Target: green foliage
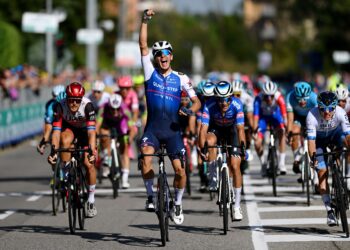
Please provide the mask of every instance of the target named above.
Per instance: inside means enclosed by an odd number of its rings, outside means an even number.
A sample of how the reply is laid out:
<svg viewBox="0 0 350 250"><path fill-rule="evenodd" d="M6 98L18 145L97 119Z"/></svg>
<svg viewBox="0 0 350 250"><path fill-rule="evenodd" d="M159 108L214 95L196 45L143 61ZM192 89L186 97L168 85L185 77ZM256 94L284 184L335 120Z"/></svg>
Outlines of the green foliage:
<svg viewBox="0 0 350 250"><path fill-rule="evenodd" d="M15 66L21 63L22 63L22 59L21 38L20 34L17 30L13 25L0 21L0 67L10 67Z"/></svg>

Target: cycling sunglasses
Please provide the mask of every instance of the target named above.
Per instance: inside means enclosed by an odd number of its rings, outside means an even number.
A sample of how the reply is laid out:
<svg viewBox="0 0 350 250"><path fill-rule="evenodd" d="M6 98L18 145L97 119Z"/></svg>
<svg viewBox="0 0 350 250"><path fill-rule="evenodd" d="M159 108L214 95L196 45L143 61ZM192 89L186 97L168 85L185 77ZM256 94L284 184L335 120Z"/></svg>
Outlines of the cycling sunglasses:
<svg viewBox="0 0 350 250"><path fill-rule="evenodd" d="M266 99L273 99L274 95L264 95L263 98Z"/></svg>
<svg viewBox="0 0 350 250"><path fill-rule="evenodd" d="M167 56L171 54L171 51L166 49L164 49L157 51L154 55L154 57L162 56L163 55Z"/></svg>
<svg viewBox="0 0 350 250"><path fill-rule="evenodd" d="M219 103L226 103L224 102L229 103L231 102L231 97L218 97L217 100Z"/></svg>
<svg viewBox="0 0 350 250"><path fill-rule="evenodd" d="M298 102L306 101L310 98L308 97L296 97L296 98Z"/></svg>
<svg viewBox="0 0 350 250"><path fill-rule="evenodd" d="M319 110L322 112L327 112L325 111L332 112L337 108L335 107L327 106L329 107L319 107Z"/></svg>
<svg viewBox="0 0 350 250"><path fill-rule="evenodd" d="M80 104L82 101L82 99L80 98L69 98L66 100L70 103L74 103L75 101L76 104Z"/></svg>
<svg viewBox="0 0 350 250"><path fill-rule="evenodd" d="M233 93L233 96L237 98L240 98L241 94L242 93Z"/></svg>

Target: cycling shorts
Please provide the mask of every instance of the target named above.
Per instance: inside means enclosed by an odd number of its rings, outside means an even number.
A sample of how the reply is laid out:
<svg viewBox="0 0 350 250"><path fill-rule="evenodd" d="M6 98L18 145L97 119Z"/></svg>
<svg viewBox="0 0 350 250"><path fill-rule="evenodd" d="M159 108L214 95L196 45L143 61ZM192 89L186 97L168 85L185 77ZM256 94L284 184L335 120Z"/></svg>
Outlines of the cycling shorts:
<svg viewBox="0 0 350 250"><path fill-rule="evenodd" d="M217 144L220 144L220 142L226 141L227 145L231 145L235 147L234 148L230 148L228 149L229 155L236 155L241 153L236 149L241 147L238 141L238 137L237 128L232 126L228 127L221 127L213 125L210 125L208 129L208 133L214 133L217 138Z"/></svg>

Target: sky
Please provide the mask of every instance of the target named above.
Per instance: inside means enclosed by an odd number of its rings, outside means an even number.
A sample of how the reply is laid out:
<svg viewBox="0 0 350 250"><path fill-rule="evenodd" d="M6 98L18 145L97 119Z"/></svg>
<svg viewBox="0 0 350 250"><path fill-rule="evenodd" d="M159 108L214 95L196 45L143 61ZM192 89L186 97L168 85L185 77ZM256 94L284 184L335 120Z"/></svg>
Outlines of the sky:
<svg viewBox="0 0 350 250"><path fill-rule="evenodd" d="M209 12L215 12L217 11L223 14L228 15L232 14L233 13L240 13L241 11L242 1L244 0L171 0L171 1L177 10L178 11L182 13L201 14L206 14Z"/></svg>

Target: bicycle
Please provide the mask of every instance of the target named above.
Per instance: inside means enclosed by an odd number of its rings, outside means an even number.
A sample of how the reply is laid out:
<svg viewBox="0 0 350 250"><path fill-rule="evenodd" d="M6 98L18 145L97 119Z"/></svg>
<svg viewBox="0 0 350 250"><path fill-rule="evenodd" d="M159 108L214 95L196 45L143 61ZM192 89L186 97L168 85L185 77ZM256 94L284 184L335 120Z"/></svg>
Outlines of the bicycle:
<svg viewBox="0 0 350 250"><path fill-rule="evenodd" d="M269 126L269 137L270 135L268 147L267 168L268 166L267 173L268 178L272 180L272 184L273 194L276 198L277 194L277 175L278 165L277 150L275 144L275 132L273 129L273 125L272 127L270 123Z"/></svg>
<svg viewBox="0 0 350 250"><path fill-rule="evenodd" d="M183 140L184 146L186 150L185 166L186 180L186 190L189 196L191 196L191 175L193 170L192 157L191 153L192 153L193 146L190 145L190 140L188 137L188 135L183 135Z"/></svg>
<svg viewBox="0 0 350 250"><path fill-rule="evenodd" d="M164 157L170 155L165 152L165 145L161 144L159 152L152 154L141 154L139 157L139 169L140 167L141 159L146 156L155 156L159 158L158 164L159 166L159 172L157 182L156 206L155 212L156 212L159 222L160 231L161 235L162 246L165 246L167 241L169 241L169 229L168 231L169 223L169 218L171 219L170 212L174 205L174 201L171 193L167 179L167 175L165 169L165 164ZM183 161L182 164L183 166Z"/></svg>
<svg viewBox="0 0 350 250"><path fill-rule="evenodd" d="M339 155L347 153L349 151L341 149L343 150L333 150L329 152L320 153L318 154L314 153L312 157L314 163L317 157L322 156L327 157L327 165L331 170L332 183L331 198L332 204L330 205L334 208L338 226L338 222L339 216L340 218L343 232L345 233L347 238L349 237L349 231L346 210L350 209L349 208L349 202L346 184L344 180L344 176L342 174L342 169L346 166L342 166L342 161L339 161Z"/></svg>
<svg viewBox="0 0 350 250"><path fill-rule="evenodd" d="M222 140L218 145L212 146L208 146L206 141L204 146L203 153L206 154L208 148L217 148L218 151L216 160L217 164L216 170L218 179L217 186L217 191L218 197L217 204L219 207L219 214L223 216L223 228L224 234L227 234L228 228L228 206L230 209L231 220L234 221L233 214L233 206L234 198L232 184L229 180L229 170L227 160L228 149L232 148L234 152L235 151L239 151L239 148L227 144L226 140Z"/></svg>
<svg viewBox="0 0 350 250"><path fill-rule="evenodd" d="M61 168L60 167L60 157L58 157L57 161L54 168L51 187L52 193L52 207L53 215L56 216L59 208L60 203L62 200L62 209L64 213L66 210L66 195L64 182L63 177L63 172Z"/></svg>
<svg viewBox="0 0 350 250"><path fill-rule="evenodd" d="M113 198L115 199L119 196L120 182L120 173L122 164L121 163L121 158L118 143L116 139L118 138L117 132L116 129L111 129L111 134L109 135L99 135L97 136L98 138L107 137L111 138L111 158L112 156L111 166L107 166L110 168L110 172L108 176L109 180L111 181L113 193ZM101 171L102 167L101 167L103 160L102 158L100 161L99 171Z"/></svg>
<svg viewBox="0 0 350 250"><path fill-rule="evenodd" d="M68 206L68 214L70 233L75 235L76 225L76 218L78 214L78 219L79 229L83 230L85 225L86 209L86 204L88 197L88 192L87 194L88 187L85 176L85 168L83 167L84 155L85 152L92 154L90 146L88 149L77 148L76 142L74 142L75 148L64 148L56 149L53 145L51 151L51 155L62 152L70 152L72 155L70 162L65 167L68 171L68 177L66 181L66 195Z"/></svg>

